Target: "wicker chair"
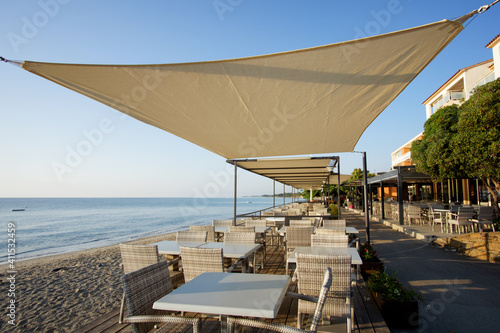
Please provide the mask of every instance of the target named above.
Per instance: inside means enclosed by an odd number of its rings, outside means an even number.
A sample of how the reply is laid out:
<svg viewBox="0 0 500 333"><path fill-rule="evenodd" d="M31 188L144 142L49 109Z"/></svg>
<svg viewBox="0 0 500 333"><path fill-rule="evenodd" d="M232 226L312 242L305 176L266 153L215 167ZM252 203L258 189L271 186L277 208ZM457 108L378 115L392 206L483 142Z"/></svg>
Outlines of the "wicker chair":
<svg viewBox="0 0 500 333"><path fill-rule="evenodd" d="M311 236L314 231L314 227L310 226L306 227L297 227L289 226L286 230L286 252L293 251L296 247L305 246L311 246Z"/></svg>
<svg viewBox="0 0 500 333"><path fill-rule="evenodd" d="M125 274L127 274L140 269L157 263L161 261L158 251L158 247L155 245L142 245L122 244L121 242L120 247L123 268ZM120 308L119 321L120 324L123 323L124 312L126 303L125 298L125 294L123 294Z"/></svg>
<svg viewBox="0 0 500 333"><path fill-rule="evenodd" d="M313 226L313 221L309 219L306 219L302 220L290 220L290 226L295 227L306 227Z"/></svg>
<svg viewBox="0 0 500 333"><path fill-rule="evenodd" d="M194 225L190 226L190 231L206 231L207 233L207 237L206 241L209 242L214 242L216 241L215 234L215 230L214 226L206 225L201 226L199 225Z"/></svg>
<svg viewBox="0 0 500 333"><path fill-rule="evenodd" d="M122 277L123 286L128 309L128 315L123 322L132 324L134 333L149 332L158 323L168 323L155 332L167 332L178 331L185 328L187 332L192 331L193 333L202 332L201 322L199 318L188 318L165 315L162 311L153 310L153 303L173 290L168 267L168 262L162 261L127 274Z"/></svg>
<svg viewBox="0 0 500 333"><path fill-rule="evenodd" d="M483 232L483 225L491 225L492 227L493 232L495 232L495 224L493 223L494 211L494 207L492 206L480 206L478 215L477 219L473 219L471 220L473 223L478 225L478 230L482 232Z"/></svg>
<svg viewBox="0 0 500 333"><path fill-rule="evenodd" d="M229 231L231 232L226 232L224 238L224 242L229 243L233 242L234 243L238 243L255 244L256 240L255 231L245 232L235 232ZM261 269L263 269L266 256L265 248L263 247L257 252L260 252L262 260L261 261ZM253 265L254 273L256 270L256 252L253 257ZM254 228L253 226L248 228ZM246 228L248 227L243 227Z"/></svg>
<svg viewBox="0 0 500 333"><path fill-rule="evenodd" d="M184 279L186 283L204 272L224 272L223 250L220 248L213 249L209 248L199 248L180 246L181 258ZM237 262L227 269L226 272L231 272L239 262Z"/></svg>
<svg viewBox="0 0 500 333"><path fill-rule="evenodd" d="M352 298L353 292L352 287L353 283L351 273L351 255L317 255L301 253L296 253L296 260L297 266L294 275L294 279L298 279L298 293L307 295L314 296L320 286L324 269L330 267L332 271L332 286L328 292L323 311L324 316L347 317L347 333L351 333L352 324L354 321L354 312ZM302 329L303 319L303 315L307 313L314 313L315 309L314 304L299 299L298 306L298 312L297 327Z"/></svg>
<svg viewBox="0 0 500 333"><path fill-rule="evenodd" d="M346 234L346 230L345 227L331 227L327 228L317 228L315 233L318 235L344 235Z"/></svg>
<svg viewBox="0 0 500 333"><path fill-rule="evenodd" d="M327 228L334 227L343 227L345 230L346 224L346 220L344 219L340 220L324 220L323 223L323 227Z"/></svg>
<svg viewBox="0 0 500 333"><path fill-rule="evenodd" d="M176 240L179 242L206 242L207 240L207 231L192 231L186 230L184 231L178 231L177 233Z"/></svg>
<svg viewBox="0 0 500 333"><path fill-rule="evenodd" d="M246 220L245 222L245 226L254 227L267 227L267 222L264 218L264 220Z"/></svg>
<svg viewBox="0 0 500 333"><path fill-rule="evenodd" d="M247 319L228 317L227 320L227 331L232 333L237 325L242 326L268 330L276 332L288 333L301 332L305 333L308 332L313 333L317 332L318 325L321 318L325 301L332 284L332 271L328 266L325 270L323 281L319 290L319 296L317 297L289 292L286 293L287 296L301 300L301 299L310 303L315 303L315 308L314 315L309 331L301 330L297 330L296 328L279 324Z"/></svg>
<svg viewBox="0 0 500 333"><path fill-rule="evenodd" d="M473 217L473 207L459 207L457 213L451 213L451 212L447 214L447 223L450 228L452 234L453 232L453 226L457 227L459 234L461 234L461 229L464 228L464 232L466 227L472 227L473 224L471 220Z"/></svg>
<svg viewBox="0 0 500 333"><path fill-rule="evenodd" d="M232 219L226 219L224 220L212 220L212 226L216 227L219 226L228 226L235 225L235 221Z"/></svg>
<svg viewBox="0 0 500 333"><path fill-rule="evenodd" d="M441 226L441 232L443 232L443 224L447 223L446 222L446 219L444 217L444 212L437 212L434 210L440 209L444 209L444 205L431 205L429 208L428 219L429 217L429 222L432 226L432 229L434 232L435 228L435 224L440 222Z"/></svg>
<svg viewBox="0 0 500 333"><path fill-rule="evenodd" d="M253 226L229 226L229 232L233 233L234 232L243 232L241 233L253 232L254 234L254 241L255 239L255 227Z"/></svg>
<svg viewBox="0 0 500 333"><path fill-rule="evenodd" d="M413 205L408 205L408 219L410 226L411 224L412 218L420 222L417 224L423 224L422 213L421 207L416 205L415 205L411 204Z"/></svg>
<svg viewBox="0 0 500 333"><path fill-rule="evenodd" d="M311 235L311 246L314 247L348 247L349 243L349 236L344 234L345 235L322 235L315 234Z"/></svg>

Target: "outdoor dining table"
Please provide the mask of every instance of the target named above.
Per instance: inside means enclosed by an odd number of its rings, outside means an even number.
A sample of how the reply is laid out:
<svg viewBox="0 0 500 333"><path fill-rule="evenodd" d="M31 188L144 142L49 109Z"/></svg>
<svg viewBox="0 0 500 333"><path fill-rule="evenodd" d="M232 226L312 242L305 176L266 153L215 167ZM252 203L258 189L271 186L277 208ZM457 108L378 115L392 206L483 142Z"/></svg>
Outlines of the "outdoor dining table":
<svg viewBox="0 0 500 333"><path fill-rule="evenodd" d="M346 227L345 229L345 233L348 234L359 234L359 230L358 230L354 227ZM280 236L285 236L286 234L286 230L287 226L280 228L278 232ZM322 227L320 228L329 229L334 229L339 227ZM317 229L319 228L315 228L315 230Z"/></svg>
<svg viewBox="0 0 500 333"><path fill-rule="evenodd" d="M287 260L286 267L286 274L288 274L288 270L289 264L296 264L296 257L295 255L297 252L302 253L320 255L344 255L346 254L351 255L352 264L357 266L357 274L359 278L359 267L363 263L361 258L356 248L350 247L297 247L289 256Z"/></svg>
<svg viewBox="0 0 500 333"><path fill-rule="evenodd" d="M450 232L449 231L447 220L447 216L451 211L451 209L444 209L441 208L437 209L433 209L433 212L441 214L440 215L441 220L444 224L445 222L446 233ZM443 215L444 213L444 217Z"/></svg>
<svg viewBox="0 0 500 333"><path fill-rule="evenodd" d="M262 244L256 243L253 244L249 243L238 243L216 242L189 242L167 241L162 241L151 245L158 245L158 251L160 254L173 255L180 255L180 246L207 248L222 248L224 258L238 259L242 259L242 272L245 273L249 270L248 258L259 250ZM255 255L254 257L254 268L255 266Z"/></svg>
<svg viewBox="0 0 500 333"><path fill-rule="evenodd" d="M206 273L202 274L153 303L153 309L161 310L190 312L221 315L221 332L225 332L227 316L237 316L267 318L275 318L290 283L290 277L286 275L254 274L212 273Z"/></svg>

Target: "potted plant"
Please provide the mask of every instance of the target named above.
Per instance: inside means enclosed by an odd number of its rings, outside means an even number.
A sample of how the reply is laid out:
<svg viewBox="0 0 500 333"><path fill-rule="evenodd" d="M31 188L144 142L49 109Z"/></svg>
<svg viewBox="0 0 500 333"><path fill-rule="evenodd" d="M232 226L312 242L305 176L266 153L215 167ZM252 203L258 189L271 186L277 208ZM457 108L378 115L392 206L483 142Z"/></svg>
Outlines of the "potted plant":
<svg viewBox="0 0 500 333"><path fill-rule="evenodd" d="M381 313L389 327L410 328L414 328L418 327L418 300L422 300L420 294L410 288L403 286L394 273L389 274L384 270L373 273L368 280L368 286Z"/></svg>
<svg viewBox="0 0 500 333"><path fill-rule="evenodd" d="M363 263L361 266L361 272L366 281L369 275L377 271L382 271L384 267L377 254L375 248L374 250L373 245L368 242L359 245L359 253Z"/></svg>

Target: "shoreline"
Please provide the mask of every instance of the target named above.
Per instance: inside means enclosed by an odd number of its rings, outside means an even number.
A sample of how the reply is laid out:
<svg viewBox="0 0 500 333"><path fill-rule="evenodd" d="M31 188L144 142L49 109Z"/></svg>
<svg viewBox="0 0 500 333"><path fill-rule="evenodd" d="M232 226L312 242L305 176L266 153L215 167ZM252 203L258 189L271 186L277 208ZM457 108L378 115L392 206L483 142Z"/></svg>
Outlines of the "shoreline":
<svg viewBox="0 0 500 333"><path fill-rule="evenodd" d="M2 316L0 323L0 332L30 332L34 331L55 332L69 332L74 331L115 308L120 306L122 294L121 278L123 274L119 243L112 245L16 261L14 269L9 269L9 263L0 265L0 283L4 296ZM164 240L175 239L175 232L135 239L122 243L137 244L149 244ZM7 305L13 301L15 306L15 326L8 323L9 319ZM15 297L7 297L9 289L14 292ZM15 283L11 285L12 275L14 275ZM6 273L13 270L15 274Z"/></svg>

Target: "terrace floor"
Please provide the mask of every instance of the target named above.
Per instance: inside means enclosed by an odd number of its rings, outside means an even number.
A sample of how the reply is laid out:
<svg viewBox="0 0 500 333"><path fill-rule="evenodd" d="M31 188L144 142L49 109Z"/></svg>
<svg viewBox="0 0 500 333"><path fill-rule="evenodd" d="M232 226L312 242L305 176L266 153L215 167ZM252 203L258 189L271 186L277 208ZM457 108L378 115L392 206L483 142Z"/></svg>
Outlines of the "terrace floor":
<svg viewBox="0 0 500 333"><path fill-rule="evenodd" d="M381 315L368 290L364 281L360 279L354 291L354 300L353 298L355 313L354 328L353 332L360 333L390 332L390 331ZM77 332L132 332L132 325L118 324L119 308L116 308L108 313L100 317L96 320L80 328ZM265 269L259 270L258 274L285 274L284 248L269 245L267 253L265 265ZM291 326L296 328L297 316L297 301L290 298L286 297L279 311L279 315L272 321ZM346 332L346 320L340 318L327 325L321 326L318 332ZM350 218L358 220L358 224L362 222L362 217L352 213ZM289 291L296 291L296 283L291 283ZM198 314L186 313L185 316L201 316Z"/></svg>

